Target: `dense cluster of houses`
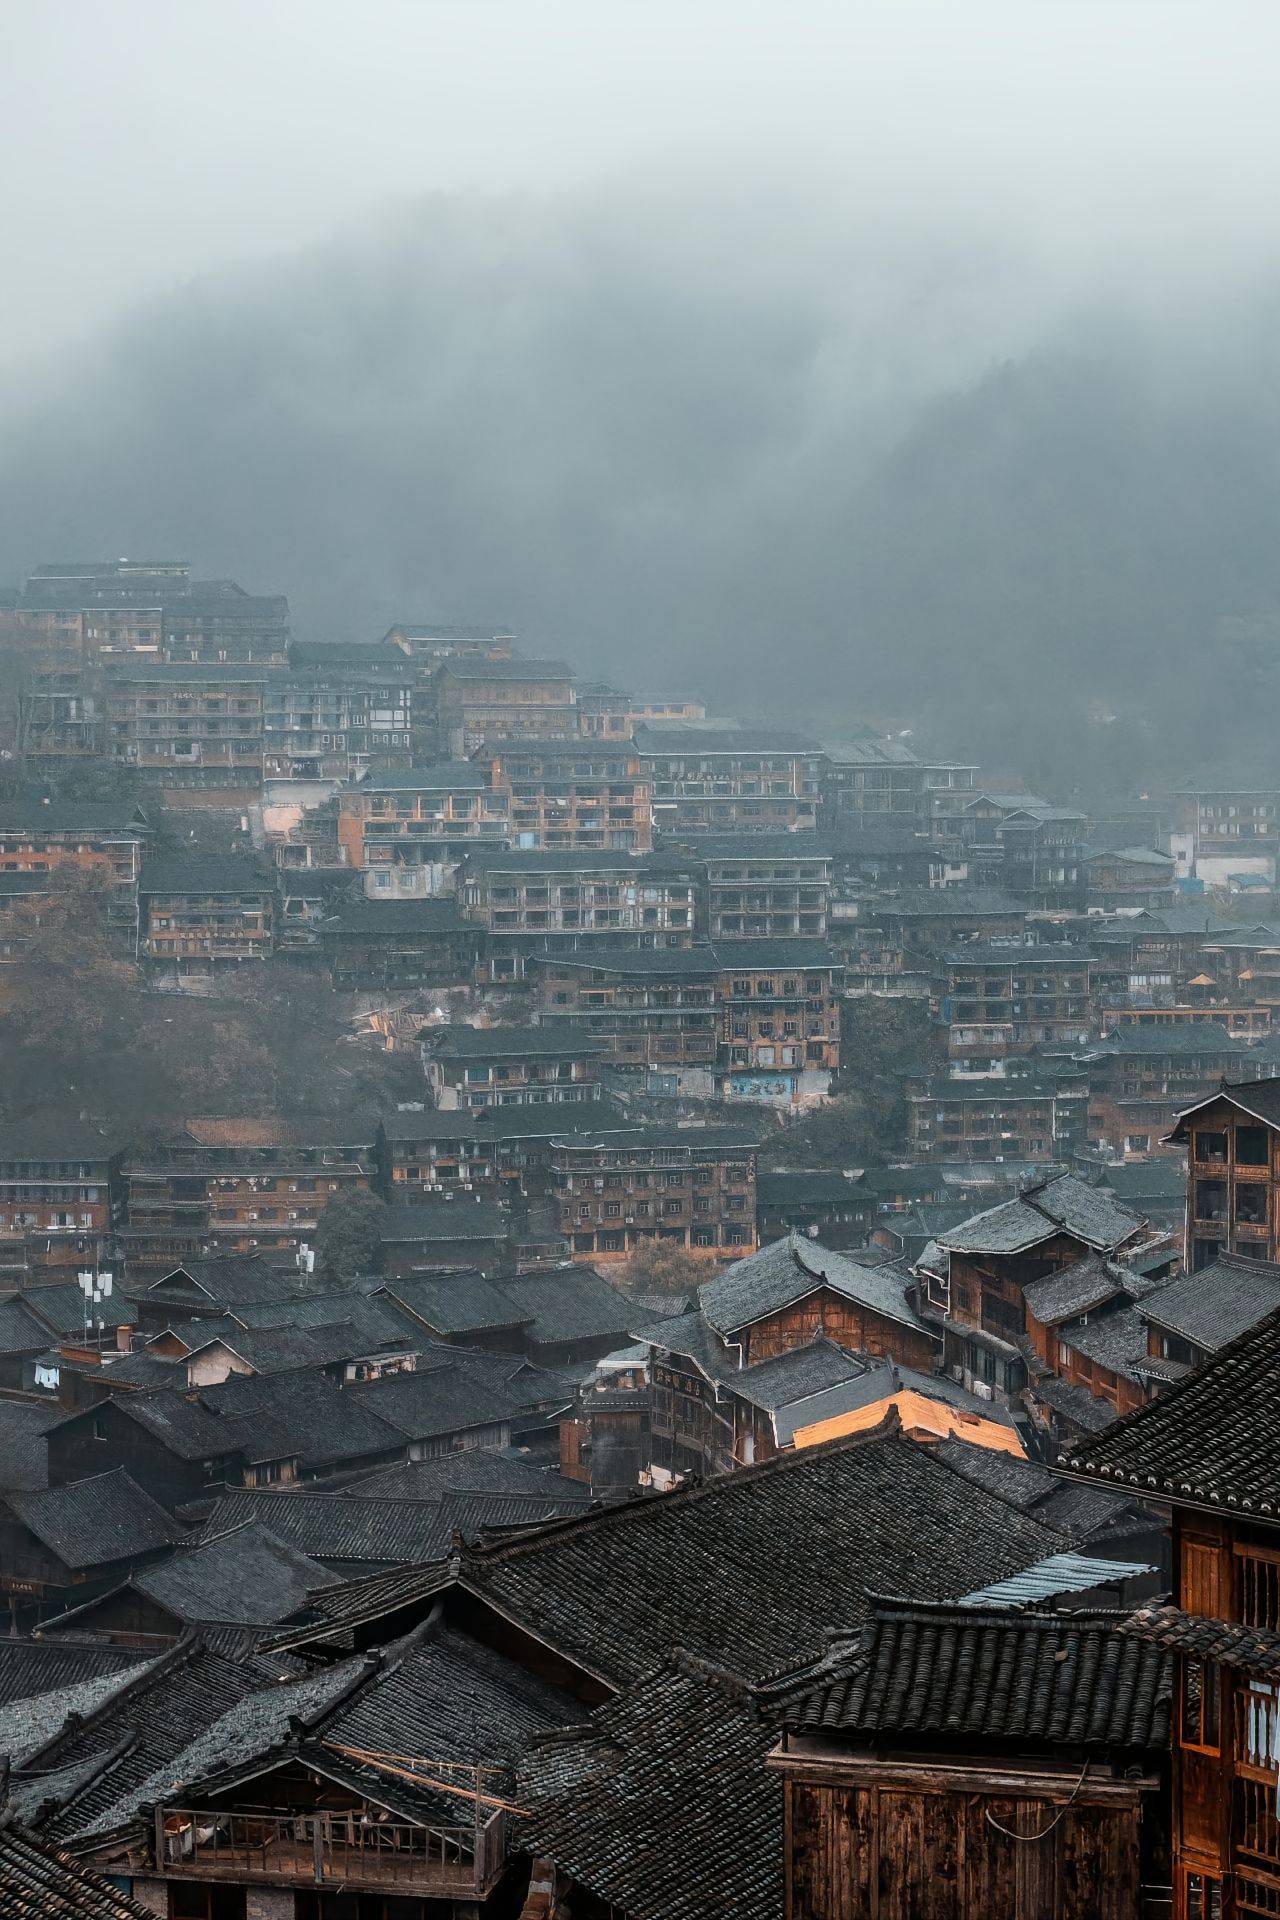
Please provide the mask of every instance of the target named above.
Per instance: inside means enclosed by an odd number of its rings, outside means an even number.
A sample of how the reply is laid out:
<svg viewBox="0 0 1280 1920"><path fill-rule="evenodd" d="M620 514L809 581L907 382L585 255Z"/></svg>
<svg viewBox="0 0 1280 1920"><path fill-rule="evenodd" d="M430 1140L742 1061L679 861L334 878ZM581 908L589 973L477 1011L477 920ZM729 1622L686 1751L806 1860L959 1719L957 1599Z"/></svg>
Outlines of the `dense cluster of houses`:
<svg viewBox="0 0 1280 1920"><path fill-rule="evenodd" d="M43 566L11 608L28 650L12 766L0 785L0 963L17 965L63 868L103 878L109 939L154 990L224 993L245 964L312 969L348 998L354 1030L410 1053L418 1094L345 1114L191 1112L175 1130L51 1111L0 1128L0 1912L203 1920L765 1920L1224 1919L1280 1915L1280 1507L1272 1487L1280 1339L1280 927L1266 920L1280 846L1280 795L1195 792L1093 818L870 732L844 743L714 717L698 699L636 696L524 654L504 628L398 623L379 641L328 647L291 638L287 604L164 562ZM904 1087L905 1130L864 1166L831 1128L825 1165L789 1159L784 1121L840 1116L885 1003L914 1002L939 1064Z"/></svg>

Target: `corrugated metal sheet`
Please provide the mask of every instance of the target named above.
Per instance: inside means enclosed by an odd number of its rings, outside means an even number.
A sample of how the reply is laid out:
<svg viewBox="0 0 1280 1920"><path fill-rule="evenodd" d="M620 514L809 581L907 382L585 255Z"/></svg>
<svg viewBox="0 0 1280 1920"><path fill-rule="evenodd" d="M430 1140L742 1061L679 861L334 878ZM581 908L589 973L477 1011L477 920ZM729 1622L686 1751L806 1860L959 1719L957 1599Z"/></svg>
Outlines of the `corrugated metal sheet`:
<svg viewBox="0 0 1280 1920"><path fill-rule="evenodd" d="M1157 1571L1153 1565L1106 1559L1070 1552L1051 1556L1013 1576L962 1596L957 1604L965 1606L1015 1607L1034 1604L1063 1594L1087 1591L1095 1587L1137 1577Z"/></svg>

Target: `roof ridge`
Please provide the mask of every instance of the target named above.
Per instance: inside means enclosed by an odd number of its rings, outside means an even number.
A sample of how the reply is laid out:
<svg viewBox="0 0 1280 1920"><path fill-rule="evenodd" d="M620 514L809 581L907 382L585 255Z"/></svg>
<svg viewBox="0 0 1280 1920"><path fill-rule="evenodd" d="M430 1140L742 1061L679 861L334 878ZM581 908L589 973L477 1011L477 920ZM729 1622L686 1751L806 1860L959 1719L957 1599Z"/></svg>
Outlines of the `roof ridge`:
<svg viewBox="0 0 1280 1920"><path fill-rule="evenodd" d="M115 1710L153 1679L166 1675L189 1663L205 1646L203 1633L188 1628L171 1648L163 1652L154 1661L144 1661L137 1670L125 1669L129 1677L120 1689L112 1692L89 1713L78 1719L77 1731L97 1724L109 1710ZM41 1758L63 1738L69 1728L65 1721L57 1732L27 1756L26 1767Z"/></svg>
<svg viewBox="0 0 1280 1920"><path fill-rule="evenodd" d="M782 1451L769 1459L735 1469L732 1475L690 1476L668 1492L647 1492L605 1506L589 1505L584 1513L553 1518L532 1528L515 1542L497 1542L489 1547L462 1547L461 1563L481 1564L531 1551L552 1534L561 1534L590 1522L596 1526L617 1523L638 1512L660 1505L666 1510L672 1504L684 1506L746 1484L802 1469L808 1463L831 1454L900 1437L903 1429L896 1408L890 1407L879 1424L799 1450Z"/></svg>

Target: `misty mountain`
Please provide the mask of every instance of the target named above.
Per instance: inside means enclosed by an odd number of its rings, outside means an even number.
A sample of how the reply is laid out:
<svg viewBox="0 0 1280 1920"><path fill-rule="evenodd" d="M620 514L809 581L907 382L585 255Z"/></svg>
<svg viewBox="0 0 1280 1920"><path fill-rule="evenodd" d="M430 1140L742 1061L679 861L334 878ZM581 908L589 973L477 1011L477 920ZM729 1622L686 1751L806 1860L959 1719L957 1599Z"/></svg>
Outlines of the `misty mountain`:
<svg viewBox="0 0 1280 1920"><path fill-rule="evenodd" d="M1144 780L1174 751L1195 760L1264 753L1280 643L1280 415L1273 300L1257 291L1187 313L1049 298L1032 262L972 242L894 241L837 209L729 197L623 203L603 197L545 202L442 199L269 269L195 282L0 397L0 578L17 579L40 558L169 551L257 590L287 591L301 636L375 635L397 616L511 621L527 644L645 688L660 680L705 691L715 707L785 711L832 729L863 716L922 728L1007 766L1011 728L1025 745L1024 771L1058 784Z"/></svg>

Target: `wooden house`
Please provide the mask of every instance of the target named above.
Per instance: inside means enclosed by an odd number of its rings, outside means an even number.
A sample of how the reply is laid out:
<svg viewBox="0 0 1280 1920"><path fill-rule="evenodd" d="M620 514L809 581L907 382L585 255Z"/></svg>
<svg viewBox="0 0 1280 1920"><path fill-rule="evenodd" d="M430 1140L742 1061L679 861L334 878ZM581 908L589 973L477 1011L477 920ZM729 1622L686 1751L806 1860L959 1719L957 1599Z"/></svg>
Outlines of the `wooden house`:
<svg viewBox="0 0 1280 1920"><path fill-rule="evenodd" d="M1280 1912L1280 1708L1280 1504L1276 1492L1275 1462L1280 1439L1280 1317L1273 1313L1160 1398L1099 1434L1082 1437L1060 1455L1059 1468L1091 1485L1137 1493L1172 1509L1173 1602L1142 1607L1128 1625L1132 1634L1174 1655L1176 1708L1173 1735L1174 1920L1244 1919Z"/></svg>
<svg viewBox="0 0 1280 1920"><path fill-rule="evenodd" d="M514 847L553 850L606 849L644 853L653 845L651 786L631 741L578 738L566 740L493 740L478 749L474 758L485 773L490 791L502 798Z"/></svg>
<svg viewBox="0 0 1280 1920"><path fill-rule="evenodd" d="M1139 1920L1148 1913L1143 1888L1168 1875L1160 1791L1169 1741L1171 1663L1161 1650L1121 1636L1117 1614L1029 1612L881 1601L864 1628L836 1644L820 1679L785 1708L782 1737L768 1758L784 1790L786 1915L793 1920L1043 1920Z"/></svg>
<svg viewBox="0 0 1280 1920"><path fill-rule="evenodd" d="M714 1259L755 1247L756 1142L750 1133L735 1128L642 1126L618 1138L594 1135L580 1118L586 1109L570 1108L565 1133L552 1144L551 1163L559 1228L576 1259L622 1261L644 1246L665 1242Z"/></svg>
<svg viewBox="0 0 1280 1920"><path fill-rule="evenodd" d="M1195 1273L1225 1253L1275 1263L1280 1259L1280 1078L1229 1084L1182 1113L1168 1138L1170 1142L1187 1146L1189 1157L1186 1264Z"/></svg>
<svg viewBox="0 0 1280 1920"><path fill-rule="evenodd" d="M1095 1253L1114 1255L1137 1246L1147 1234L1146 1222L1118 1205L1109 1194L1088 1186L1071 1174L1029 1185L1016 1197L936 1236L939 1249L947 1255L947 1275L926 1277L927 1301L939 1312L944 1333L946 1362L967 1387L975 1384L1006 1396L1022 1386L1025 1369L1019 1342L1028 1329L1025 1290L1030 1283Z"/></svg>
<svg viewBox="0 0 1280 1920"><path fill-rule="evenodd" d="M598 1062L604 1049L602 1043L561 1025L475 1027L459 1025L423 1030L421 1055L428 1088L436 1109L480 1112L494 1106L573 1103L598 1097Z"/></svg>
<svg viewBox="0 0 1280 1920"><path fill-rule="evenodd" d="M0 1507L0 1591L6 1598L12 1619L33 1610L39 1618L58 1612L167 1554L182 1535L171 1516L117 1465L70 1484L6 1495Z"/></svg>

